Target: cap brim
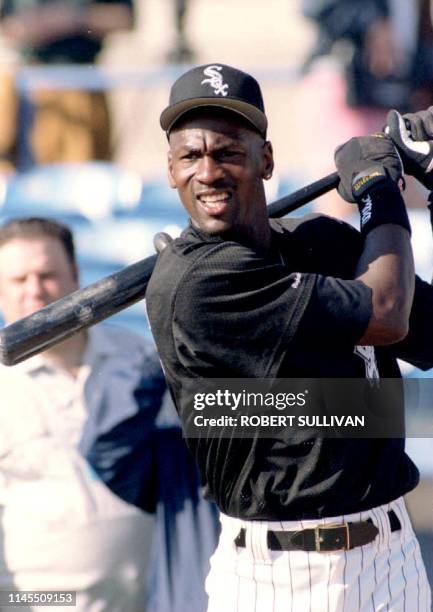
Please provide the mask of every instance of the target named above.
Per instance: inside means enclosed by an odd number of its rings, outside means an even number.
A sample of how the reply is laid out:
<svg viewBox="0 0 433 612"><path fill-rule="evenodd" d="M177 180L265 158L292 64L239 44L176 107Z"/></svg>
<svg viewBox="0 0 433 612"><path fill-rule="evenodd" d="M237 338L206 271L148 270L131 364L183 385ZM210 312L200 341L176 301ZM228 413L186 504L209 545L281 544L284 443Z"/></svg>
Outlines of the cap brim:
<svg viewBox="0 0 433 612"><path fill-rule="evenodd" d="M161 113L160 120L160 125L164 131L169 132L177 121L185 114L190 111L197 108L209 106L222 108L236 113L240 115L250 122L262 135L266 134L268 121L264 113L254 106L239 100L228 98L204 97L202 98L196 98L189 100L185 100L176 104L169 106Z"/></svg>

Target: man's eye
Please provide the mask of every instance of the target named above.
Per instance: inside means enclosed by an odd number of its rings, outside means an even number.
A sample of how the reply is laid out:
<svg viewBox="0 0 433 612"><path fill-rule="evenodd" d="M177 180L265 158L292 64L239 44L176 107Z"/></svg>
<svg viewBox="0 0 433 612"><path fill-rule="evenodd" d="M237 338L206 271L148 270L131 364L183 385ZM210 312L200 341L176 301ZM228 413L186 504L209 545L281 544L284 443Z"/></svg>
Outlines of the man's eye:
<svg viewBox="0 0 433 612"><path fill-rule="evenodd" d="M222 151L219 156L222 159L230 159L238 157L239 157L243 154L239 151L231 150L225 150L227 151Z"/></svg>
<svg viewBox="0 0 433 612"><path fill-rule="evenodd" d="M198 153L196 152L188 152L182 156L182 159L189 160L194 160L198 158Z"/></svg>

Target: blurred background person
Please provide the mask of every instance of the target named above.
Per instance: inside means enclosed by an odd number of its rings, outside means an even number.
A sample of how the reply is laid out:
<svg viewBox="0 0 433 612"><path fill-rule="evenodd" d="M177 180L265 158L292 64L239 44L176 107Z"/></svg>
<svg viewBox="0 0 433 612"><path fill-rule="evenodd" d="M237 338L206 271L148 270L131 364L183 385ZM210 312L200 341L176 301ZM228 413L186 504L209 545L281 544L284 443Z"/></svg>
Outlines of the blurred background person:
<svg viewBox="0 0 433 612"><path fill-rule="evenodd" d="M387 112L391 107L406 112L427 107L433 103L433 36L431 0L305 0L301 0L302 14L317 26L317 39L304 67L306 75L301 88L300 103L309 116L308 133L303 135L311 143L325 115L329 121L329 129L321 131L320 143L315 139L311 159L313 172L318 177L333 170L332 152L337 146L352 136L371 133L383 129ZM337 216L348 214L335 192L322 200L319 205L321 210ZM421 191L411 184L406 200L413 206L419 204Z"/></svg>
<svg viewBox="0 0 433 612"><path fill-rule="evenodd" d="M14 72L4 70L0 77L0 100L2 104L0 114L0 170L10 171L18 164L25 166L32 162L47 163L62 161L83 161L93 159L108 160L112 157L110 112L105 92L88 89L36 90L32 96L32 117L24 117L15 88ZM132 29L134 22L132 0L3 0L0 9L0 32L7 44L17 52L19 65L91 65L95 63L108 35L120 29ZM24 137L18 123L25 118L31 124L28 139L28 152L24 146L24 159L17 159L19 139Z"/></svg>
<svg viewBox="0 0 433 612"><path fill-rule="evenodd" d="M152 350L141 339L123 330L99 327L78 334L39 355L12 368L0 367L2 395L0 411L0 485L1 537L0 585L2 589L35 590L69 590L77 592L77 611L135 612L145 609L146 594L145 589L154 529L153 517L118 498L97 477L79 451L96 427L111 428L141 411L147 413L148 428L142 431L142 463L147 454L146 441L152 428L163 390ZM6 322L11 323L79 288L72 236L66 227L48 220L34 218L12 221L0 229L0 306ZM142 378L146 378L147 390L140 392Z"/></svg>
<svg viewBox="0 0 433 612"><path fill-rule="evenodd" d="M2 398L0 412L0 588L24 590L65 590L77 592L76 612L184 612L204 612L208 604L203 585L209 567L208 560L215 547L219 530L216 508L201 498L195 462L186 448L171 402L165 395L165 383L153 343L120 327L100 325L79 333L13 368L0 367ZM24 218L8 222L0 228L0 306L7 325L78 289L78 275L72 235L67 226L42 218Z"/></svg>

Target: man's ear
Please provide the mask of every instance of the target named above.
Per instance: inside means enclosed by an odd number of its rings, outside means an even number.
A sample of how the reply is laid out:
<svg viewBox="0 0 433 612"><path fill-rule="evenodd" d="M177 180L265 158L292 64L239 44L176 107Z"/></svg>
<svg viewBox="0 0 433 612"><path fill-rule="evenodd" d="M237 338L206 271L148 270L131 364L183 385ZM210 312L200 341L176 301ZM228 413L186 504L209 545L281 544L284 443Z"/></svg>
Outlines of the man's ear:
<svg viewBox="0 0 433 612"><path fill-rule="evenodd" d="M270 179L272 177L274 166L273 149L272 145L270 141L266 141L263 146L263 165L262 178L266 180Z"/></svg>
<svg viewBox="0 0 433 612"><path fill-rule="evenodd" d="M177 185L173 175L173 162L172 153L170 150L167 155L167 160L168 164L167 166L168 172L168 176L169 184L172 189L176 189Z"/></svg>

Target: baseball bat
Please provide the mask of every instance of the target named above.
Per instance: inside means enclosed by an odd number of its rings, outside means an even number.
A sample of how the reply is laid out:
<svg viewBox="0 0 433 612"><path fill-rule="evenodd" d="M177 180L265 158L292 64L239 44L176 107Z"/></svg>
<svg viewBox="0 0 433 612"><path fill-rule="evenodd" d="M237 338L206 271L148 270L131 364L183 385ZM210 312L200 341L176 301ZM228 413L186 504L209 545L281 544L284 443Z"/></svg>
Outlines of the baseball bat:
<svg viewBox="0 0 433 612"><path fill-rule="evenodd" d="M82 288L11 324L0 330L0 361L5 365L14 365L52 346L74 334L103 320L144 298L148 283L157 259L157 254L135 263L86 287ZM275 218L284 216L336 187L339 181L338 173L334 172L274 202L268 206L269 217Z"/></svg>

